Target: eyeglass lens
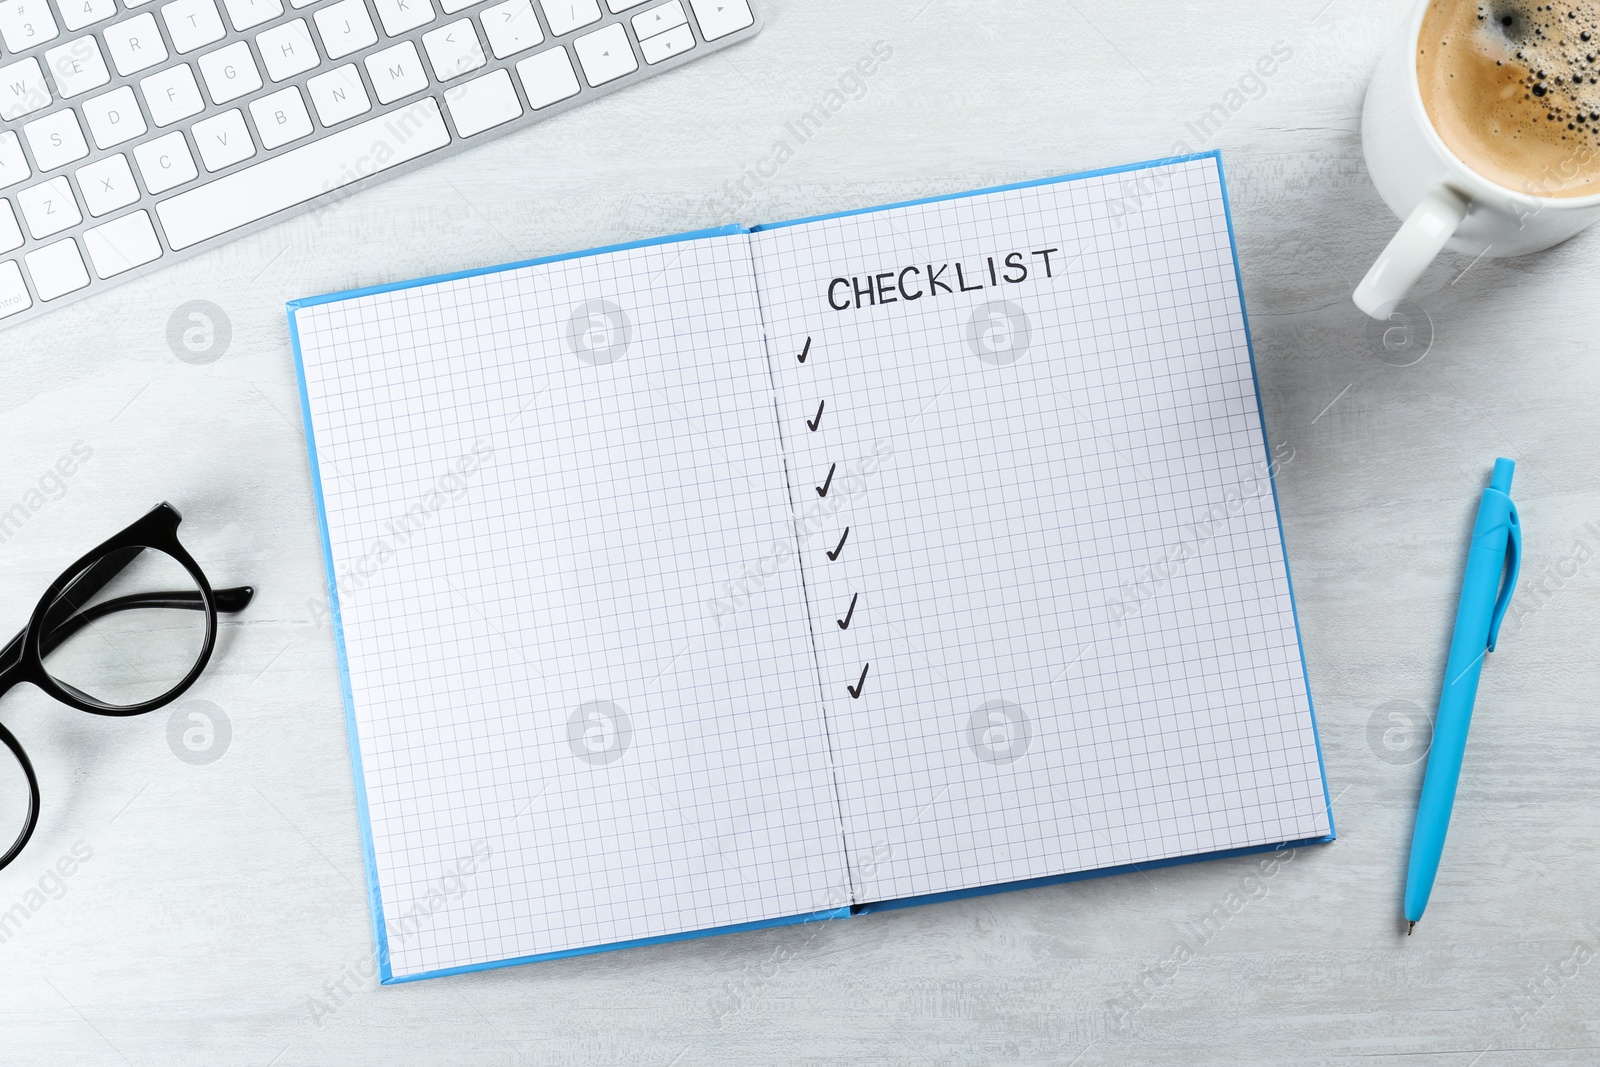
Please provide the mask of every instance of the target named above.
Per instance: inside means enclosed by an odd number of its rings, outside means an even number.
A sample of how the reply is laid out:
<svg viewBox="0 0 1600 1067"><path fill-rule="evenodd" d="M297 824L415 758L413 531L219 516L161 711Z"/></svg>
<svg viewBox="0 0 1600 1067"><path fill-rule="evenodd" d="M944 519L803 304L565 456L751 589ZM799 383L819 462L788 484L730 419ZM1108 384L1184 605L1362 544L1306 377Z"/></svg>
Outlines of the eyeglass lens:
<svg viewBox="0 0 1600 1067"><path fill-rule="evenodd" d="M190 672L203 652L208 617L196 581L178 560L155 548L122 551L126 564L88 598L84 591L104 579L105 563L93 564L71 582L47 611L45 634L41 642L44 667L53 680L109 706L129 707L164 696L177 687Z"/></svg>

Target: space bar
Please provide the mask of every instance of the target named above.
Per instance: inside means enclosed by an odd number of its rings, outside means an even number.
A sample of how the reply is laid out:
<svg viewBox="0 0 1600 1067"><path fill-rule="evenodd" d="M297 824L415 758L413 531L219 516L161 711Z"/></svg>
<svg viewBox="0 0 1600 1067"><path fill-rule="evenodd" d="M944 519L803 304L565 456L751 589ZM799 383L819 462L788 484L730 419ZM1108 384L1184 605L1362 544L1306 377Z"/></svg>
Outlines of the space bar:
<svg viewBox="0 0 1600 1067"><path fill-rule="evenodd" d="M404 109L370 120L166 200L156 207L171 248L175 251L260 220L366 176L393 167L448 145L450 139L436 100L430 96Z"/></svg>

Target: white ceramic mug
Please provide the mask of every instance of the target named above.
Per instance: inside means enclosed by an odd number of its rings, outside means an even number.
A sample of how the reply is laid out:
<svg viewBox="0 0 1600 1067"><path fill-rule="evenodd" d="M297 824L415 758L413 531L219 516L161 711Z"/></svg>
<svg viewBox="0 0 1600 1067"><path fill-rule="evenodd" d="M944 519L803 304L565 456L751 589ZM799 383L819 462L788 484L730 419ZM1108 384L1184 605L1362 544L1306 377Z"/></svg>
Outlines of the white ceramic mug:
<svg viewBox="0 0 1600 1067"><path fill-rule="evenodd" d="M1582 197L1542 197L1533 179L1521 191L1499 185L1474 172L1449 149L1431 123L1422 101L1416 63L1418 38L1428 2L1420 3L1381 59L1366 92L1362 121L1362 138L1366 165L1379 193L1403 224L1352 294L1356 305L1373 318L1386 318L1443 247L1471 256L1515 256L1554 246L1600 219L1600 194Z"/></svg>

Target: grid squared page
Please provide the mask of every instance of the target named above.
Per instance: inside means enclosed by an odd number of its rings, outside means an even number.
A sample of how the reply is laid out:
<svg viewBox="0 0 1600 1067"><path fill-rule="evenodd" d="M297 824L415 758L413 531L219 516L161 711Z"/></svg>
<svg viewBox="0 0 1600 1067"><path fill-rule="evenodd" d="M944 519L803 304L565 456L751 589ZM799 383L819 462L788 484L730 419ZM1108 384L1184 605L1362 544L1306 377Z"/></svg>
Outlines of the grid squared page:
<svg viewBox="0 0 1600 1067"><path fill-rule="evenodd" d="M848 887L800 575L792 551L774 554L789 530L787 490L745 234L621 250L304 306L294 310L328 533L386 937L394 977L813 912L843 903Z"/></svg>
<svg viewBox="0 0 1600 1067"><path fill-rule="evenodd" d="M752 235L795 503L857 901L865 903L1330 834L1328 813L1217 164L1206 158L778 227Z"/></svg>

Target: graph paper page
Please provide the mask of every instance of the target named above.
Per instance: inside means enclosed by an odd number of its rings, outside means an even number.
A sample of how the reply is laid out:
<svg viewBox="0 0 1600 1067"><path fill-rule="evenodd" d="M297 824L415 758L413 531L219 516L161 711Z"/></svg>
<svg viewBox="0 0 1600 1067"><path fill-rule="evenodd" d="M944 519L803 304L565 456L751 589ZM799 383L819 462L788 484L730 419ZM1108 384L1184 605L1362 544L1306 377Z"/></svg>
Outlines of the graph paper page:
<svg viewBox="0 0 1600 1067"><path fill-rule="evenodd" d="M786 449L857 900L870 902L1328 834L1325 794L1268 466L1275 461L1262 432L1217 162L1207 159L759 230L753 238Z"/></svg>
<svg viewBox="0 0 1600 1067"><path fill-rule="evenodd" d="M741 233L587 256L297 308L295 316L331 551L376 873L394 977L817 911L844 903L848 890L803 591L789 536L787 492L746 236Z"/></svg>

